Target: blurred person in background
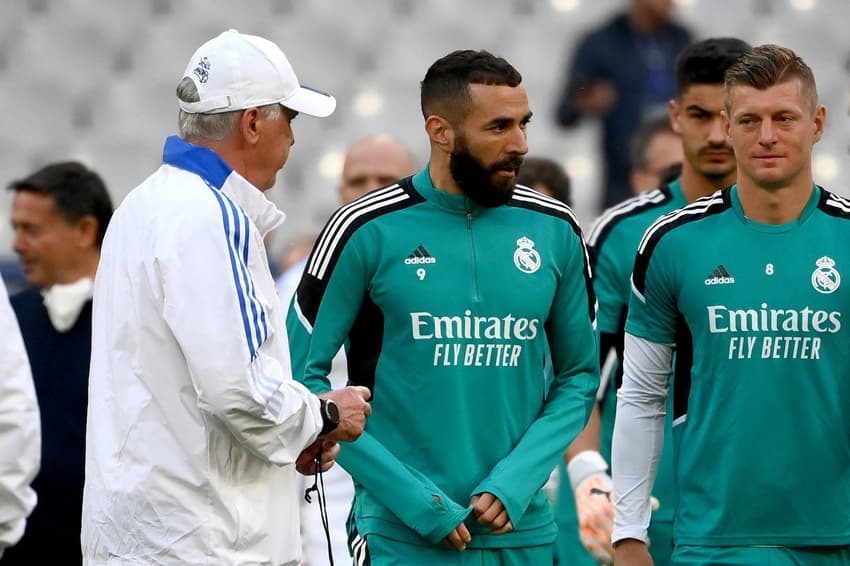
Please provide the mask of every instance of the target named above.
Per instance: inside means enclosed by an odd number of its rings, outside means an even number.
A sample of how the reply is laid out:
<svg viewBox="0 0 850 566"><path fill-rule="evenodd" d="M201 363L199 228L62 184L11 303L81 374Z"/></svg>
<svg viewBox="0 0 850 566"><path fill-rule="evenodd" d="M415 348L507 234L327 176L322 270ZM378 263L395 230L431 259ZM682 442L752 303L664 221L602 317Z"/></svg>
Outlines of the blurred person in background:
<svg viewBox="0 0 850 566"><path fill-rule="evenodd" d="M278 271L279 275L276 279L276 285L282 304L287 305L303 272L307 257L312 249L316 236L312 234L305 234L288 243L278 263Z"/></svg>
<svg viewBox="0 0 850 566"><path fill-rule="evenodd" d="M388 134L380 133L368 136L352 144L345 156L338 192L341 204L346 205L373 190L390 184L415 172L416 164L412 154L404 143ZM335 466L324 474L325 495L332 550L335 563L342 564L350 561L347 540L346 522L354 495L354 488L350 475L340 466ZM327 560L327 546L320 510L302 498L300 509L305 563L314 566L322 564ZM302 258L277 281L282 304L288 305L302 276L305 264L313 243L306 247ZM332 369L328 376L334 389L344 387L348 381L344 348L340 349L333 361Z"/></svg>
<svg viewBox="0 0 850 566"><path fill-rule="evenodd" d="M24 274L23 268L18 258L10 253L8 256L0 258L0 276L4 281L7 294L10 296L22 290L26 289L29 285Z"/></svg>
<svg viewBox="0 0 850 566"><path fill-rule="evenodd" d="M673 0L630 0L628 9L596 29L590 31L575 46L556 110L556 120L563 127L573 127L585 116L599 117L602 121L601 154L603 169L601 208L607 208L633 196L629 178L632 167L629 157L629 144L632 136L643 120L662 112L667 101L675 95L674 59L691 40L690 32L673 21Z"/></svg>
<svg viewBox="0 0 850 566"><path fill-rule="evenodd" d="M377 188L386 186L414 173L417 168L416 160L407 146L401 141L386 133L378 133L366 137L354 143L347 151L342 170L341 182L338 191L341 204L345 205Z"/></svg>
<svg viewBox="0 0 850 566"><path fill-rule="evenodd" d="M644 122L638 129L632 139L630 146L632 169L630 177L633 193L637 195L658 188L672 166L682 163L684 157L681 138L672 128L670 115L666 114Z"/></svg>
<svg viewBox="0 0 850 566"><path fill-rule="evenodd" d="M669 102L669 122L679 136L680 152L684 154L681 177L654 190L637 196L603 212L591 228L588 239L593 269L593 281L599 303L598 318L602 380L598 403L586 429L568 451L570 482L576 492L582 537L593 554L603 562L610 562L612 555L610 540L613 518L611 479L606 473L611 457L611 445L616 409L616 390L622 379L623 336L631 289L630 279L638 246L646 228L661 216L734 183L736 160L723 127L724 74L750 47L745 42L732 38L712 38L692 44L681 53L676 62L676 97ZM672 405L664 424L666 439L653 494L661 506L653 513L649 529L651 542L650 550L657 565L669 564L672 550L672 528L676 499L673 483Z"/></svg>
<svg viewBox="0 0 850 566"><path fill-rule="evenodd" d="M683 168L682 162L678 162L669 166L661 172L660 179L660 187L674 181L681 176Z"/></svg>
<svg viewBox="0 0 850 566"><path fill-rule="evenodd" d="M102 241L113 211L110 196L100 176L80 163L71 161L50 164L9 185L14 194L11 223L15 234L13 248L20 260L30 287L11 298L29 358L41 415L42 443L41 468L33 484L38 500L22 539L3 559L3 565L46 563L61 557L61 564L80 564L82 560L79 540L83 490L87 400L92 331L92 291Z"/></svg>
<svg viewBox="0 0 850 566"><path fill-rule="evenodd" d="M39 469L41 454L40 423L38 403L26 351L14 313L11 307L4 282L0 277L0 377L0 563L5 565L4 554L19 541L25 531L27 519L36 504L37 496L31 485Z"/></svg>
<svg viewBox="0 0 850 566"><path fill-rule="evenodd" d="M349 538L356 564L499 564L503 565L552 564L557 531L543 486L570 440L585 424L598 383L596 342L593 327L594 305L583 239L574 214L565 204L515 183L528 149L526 128L532 116L521 76L508 62L485 51L455 51L431 64L421 84L421 104L431 155L426 168L337 210L320 235L287 317L294 371L315 391L331 390L328 374L333 356L345 342L349 381L374 388L375 408L366 433L340 452L340 462L354 478L356 491ZM551 370L547 372L543 360L551 350Z"/></svg>
<svg viewBox="0 0 850 566"><path fill-rule="evenodd" d="M571 181L563 166L553 159L542 157L526 157L517 177L517 184L532 188L571 207Z"/></svg>
<svg viewBox="0 0 850 566"><path fill-rule="evenodd" d="M340 204L346 205L376 188L383 187L416 171L416 162L411 152L405 144L388 133L376 133L360 139L350 146L345 156L339 185L337 189ZM277 281L278 291L284 304L288 304L302 275L307 258L316 238L307 236L295 241L285 256L285 267Z"/></svg>
<svg viewBox="0 0 850 566"><path fill-rule="evenodd" d="M367 388L347 387L318 398L291 378L284 316L269 268L262 236L282 223L284 214L263 194L272 187L295 142L291 123L298 113L324 117L334 112L333 96L301 86L283 51L269 40L229 30L201 45L192 56L177 87L179 134L166 138L161 167L129 193L115 213L106 236L95 282L82 539L84 558L92 564L137 564L296 565L301 557L295 472L310 473L329 468L338 452L337 441L354 439L361 433L370 410Z"/></svg>

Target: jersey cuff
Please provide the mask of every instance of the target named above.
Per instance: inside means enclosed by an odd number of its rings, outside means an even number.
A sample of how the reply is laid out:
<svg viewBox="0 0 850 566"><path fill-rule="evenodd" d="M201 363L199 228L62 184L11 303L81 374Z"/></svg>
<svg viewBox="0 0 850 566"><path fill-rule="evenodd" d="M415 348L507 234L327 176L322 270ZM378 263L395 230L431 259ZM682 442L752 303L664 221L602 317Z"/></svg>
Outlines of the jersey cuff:
<svg viewBox="0 0 850 566"><path fill-rule="evenodd" d="M597 313L597 330L601 333L613 334L617 334L619 330L617 322L610 322L604 317Z"/></svg>
<svg viewBox="0 0 850 566"><path fill-rule="evenodd" d="M615 544L622 540L631 539L639 540L648 545L649 543L647 529L633 526L625 526L623 527L615 527L612 533L611 538L612 544Z"/></svg>
<svg viewBox="0 0 850 566"><path fill-rule="evenodd" d="M651 330L648 330L641 326L634 324L629 324L627 321L624 331L626 333L647 341L662 344L675 344L675 336L663 336L654 334Z"/></svg>

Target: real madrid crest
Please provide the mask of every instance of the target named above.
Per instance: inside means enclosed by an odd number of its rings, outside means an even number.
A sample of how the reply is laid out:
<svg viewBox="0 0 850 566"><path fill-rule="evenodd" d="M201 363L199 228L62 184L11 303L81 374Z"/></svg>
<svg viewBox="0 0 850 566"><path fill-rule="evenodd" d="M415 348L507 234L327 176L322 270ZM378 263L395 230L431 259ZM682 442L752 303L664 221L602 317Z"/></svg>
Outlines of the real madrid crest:
<svg viewBox="0 0 850 566"><path fill-rule="evenodd" d="M516 266L520 271L529 274L536 272L540 267L541 262L540 255L534 248L534 241L524 236L517 240L517 249L514 253L513 259Z"/></svg>
<svg viewBox="0 0 850 566"><path fill-rule="evenodd" d="M839 288L841 281L840 273L835 268L836 262L829 257L824 256L816 261L817 268L812 272L811 280L813 287L819 292L825 294L831 294Z"/></svg>
<svg viewBox="0 0 850 566"><path fill-rule="evenodd" d="M198 78L199 82L203 84L207 82L209 78L209 73L211 66L208 57L202 57L193 71L193 72Z"/></svg>

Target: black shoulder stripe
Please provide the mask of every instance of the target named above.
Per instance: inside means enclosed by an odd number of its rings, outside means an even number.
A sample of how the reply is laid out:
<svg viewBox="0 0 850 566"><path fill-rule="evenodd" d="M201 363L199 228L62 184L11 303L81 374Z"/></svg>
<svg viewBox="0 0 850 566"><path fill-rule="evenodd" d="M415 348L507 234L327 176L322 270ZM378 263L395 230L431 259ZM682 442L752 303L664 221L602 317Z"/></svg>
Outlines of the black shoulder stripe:
<svg viewBox="0 0 850 566"><path fill-rule="evenodd" d="M667 184L654 190L631 198L604 211L594 223L591 228L588 237L587 242L591 249L591 258L595 255L594 251L599 249L606 238L617 224L623 220L650 209L659 207L670 201L673 197Z"/></svg>
<svg viewBox="0 0 850 566"><path fill-rule="evenodd" d="M297 290L299 306L302 313L310 323L314 323L320 300L325 290L329 276L332 272L346 243L355 231L370 221L379 217L420 203L426 200L413 188L412 177L407 177L394 184L375 190L340 208L333 214L319 235L307 262L304 274Z"/></svg>
<svg viewBox="0 0 850 566"><path fill-rule="evenodd" d="M643 237L638 248L632 275L632 286L642 297L645 289L645 277L651 255L661 238L672 230L678 227L724 211L732 206L728 189L716 192L711 195L698 199L682 208L671 212L658 219L648 228Z"/></svg>
<svg viewBox="0 0 850 566"><path fill-rule="evenodd" d="M578 224L576 217L570 207L558 200L522 185L516 185L513 196L506 205L532 210L566 220L572 223Z"/></svg>
<svg viewBox="0 0 850 566"><path fill-rule="evenodd" d="M832 193L821 187L821 193L818 205L819 209L829 215L846 219L850 219L850 199Z"/></svg>

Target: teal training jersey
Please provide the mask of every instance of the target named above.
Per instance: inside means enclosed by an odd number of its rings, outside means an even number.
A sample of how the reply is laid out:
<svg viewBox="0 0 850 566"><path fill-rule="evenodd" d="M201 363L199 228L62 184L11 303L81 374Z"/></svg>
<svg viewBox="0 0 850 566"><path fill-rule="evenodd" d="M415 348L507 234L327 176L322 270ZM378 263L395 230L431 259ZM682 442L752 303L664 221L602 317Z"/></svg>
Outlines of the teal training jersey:
<svg viewBox="0 0 850 566"><path fill-rule="evenodd" d="M816 186L799 220L780 225L759 224L744 217L735 185L662 217L644 234L636 259L626 332L655 343L676 343L674 402L675 431L683 422L676 466L678 503L673 536L677 545L728 546L760 545L819 546L850 545L850 286L841 276L850 268L850 202Z"/></svg>
<svg viewBox="0 0 850 566"><path fill-rule="evenodd" d="M641 238L648 227L661 216L687 204L681 188L680 181L676 180L655 190L634 197L603 212L593 225L588 235L588 242L593 270L593 284L599 304L597 316L597 325L600 333L618 334L622 332L630 295L630 279L636 251Z"/></svg>
<svg viewBox="0 0 850 566"><path fill-rule="evenodd" d="M639 195L605 211L594 224L588 235L594 288L599 305L597 321L599 333L612 335L617 348L618 362L613 368L600 403L601 433L600 451L607 462L611 462L611 445L616 409L616 390L622 377L620 361L622 354L622 341L630 295L631 274L638 245L646 229L661 216L687 204L679 179L655 190ZM667 419L665 425L665 446L658 469L653 495L660 501L660 507L652 515L652 522L672 522L676 503L673 475L672 400L668 404Z"/></svg>
<svg viewBox="0 0 850 566"><path fill-rule="evenodd" d="M593 324L595 309L587 254L578 224L568 206L521 186L507 205L494 208L476 207L469 199L433 188L427 168L415 176L369 194L336 212L319 236L294 299L287 321L294 373L316 392L330 389L326 376L335 352L346 341L349 383L370 386L373 410L363 437L343 447L338 460L355 480L354 522L360 535L376 534L417 544L438 543L466 517L474 548L530 546L553 542L556 532L547 499L541 488L564 451L586 423L598 385L598 355ZM490 491L502 501L516 530L497 537L468 517L470 496ZM554 378L547 382L543 359L550 350Z"/></svg>

